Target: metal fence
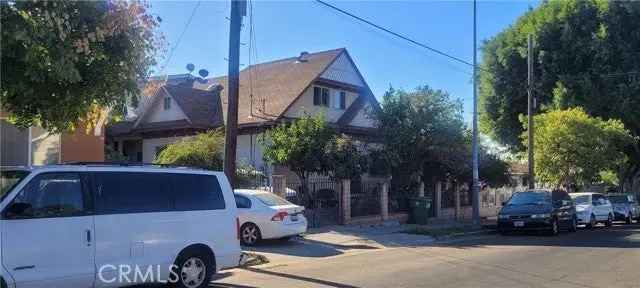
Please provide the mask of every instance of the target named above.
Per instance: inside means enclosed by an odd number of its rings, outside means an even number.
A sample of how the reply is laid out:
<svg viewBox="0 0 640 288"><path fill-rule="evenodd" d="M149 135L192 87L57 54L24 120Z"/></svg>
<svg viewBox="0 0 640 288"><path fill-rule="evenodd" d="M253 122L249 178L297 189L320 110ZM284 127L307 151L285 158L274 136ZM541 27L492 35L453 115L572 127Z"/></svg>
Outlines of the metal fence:
<svg viewBox="0 0 640 288"><path fill-rule="evenodd" d="M296 179L287 178L285 194L287 199L291 202L305 207L304 214L308 221L309 227L318 227L330 225L340 224L340 219L341 207L340 203L341 183L327 178L316 178L308 180L304 188L300 179Z"/></svg>
<svg viewBox="0 0 640 288"><path fill-rule="evenodd" d="M409 200L411 197L403 193L393 193L396 191L390 191L388 198L388 209L389 213L409 212Z"/></svg>
<svg viewBox="0 0 640 288"><path fill-rule="evenodd" d="M381 213L380 199L382 190L382 182L374 181L351 181L351 217L369 216L376 215L380 215Z"/></svg>
<svg viewBox="0 0 640 288"><path fill-rule="evenodd" d="M483 189L480 194L481 198L481 204L483 207L500 206L502 202L508 201L512 194L518 191L524 191L528 189L524 186L504 186L497 188L491 188Z"/></svg>

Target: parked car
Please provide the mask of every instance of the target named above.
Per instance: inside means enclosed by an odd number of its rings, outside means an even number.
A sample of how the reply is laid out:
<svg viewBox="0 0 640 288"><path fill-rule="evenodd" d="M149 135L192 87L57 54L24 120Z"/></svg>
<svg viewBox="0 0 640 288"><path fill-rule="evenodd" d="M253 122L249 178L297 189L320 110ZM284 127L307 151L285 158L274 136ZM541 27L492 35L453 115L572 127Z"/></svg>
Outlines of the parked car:
<svg viewBox="0 0 640 288"><path fill-rule="evenodd" d="M577 231L577 219L573 202L567 193L563 191L533 190L520 192L514 193L508 201L504 203L498 217L498 229L501 234L514 231L545 231L552 235L558 235L561 229L566 229L571 232Z"/></svg>
<svg viewBox="0 0 640 288"><path fill-rule="evenodd" d="M263 239L288 239L292 236L298 235L306 232L307 228L307 220L302 213L305 208L294 204L268 191L258 190L236 189L235 194L236 203L238 210L238 216L240 220L240 237L242 244L249 246L254 245Z"/></svg>
<svg viewBox="0 0 640 288"><path fill-rule="evenodd" d="M628 194L609 194L607 196L613 206L614 216L614 220L624 221L628 224L632 224L633 220L638 219L640 220L640 207L634 195Z"/></svg>
<svg viewBox="0 0 640 288"><path fill-rule="evenodd" d="M612 225L614 218L613 206L605 195L598 193L583 192L585 193L570 193L576 205L576 209L578 217L578 224L585 224L587 228L594 228L597 223L604 223L607 227Z"/></svg>
<svg viewBox="0 0 640 288"><path fill-rule="evenodd" d="M0 209L1 213L0 234L1 275L10 287L118 287L151 282L175 281L176 286L194 288L207 287L211 276L218 270L238 266L241 251L238 239L238 222L232 189L223 173L192 169L164 168L153 166L88 165L56 165L52 166L1 169ZM146 273L150 268L153 275L135 275L136 271Z"/></svg>

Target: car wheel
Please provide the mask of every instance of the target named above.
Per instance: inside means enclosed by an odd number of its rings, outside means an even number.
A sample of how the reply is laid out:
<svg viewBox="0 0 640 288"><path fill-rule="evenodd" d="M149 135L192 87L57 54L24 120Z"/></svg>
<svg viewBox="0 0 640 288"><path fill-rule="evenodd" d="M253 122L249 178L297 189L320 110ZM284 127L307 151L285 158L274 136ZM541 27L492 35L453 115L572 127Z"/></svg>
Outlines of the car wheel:
<svg viewBox="0 0 640 288"><path fill-rule="evenodd" d="M549 231L549 235L551 236L555 236L559 234L559 226L557 218L552 221L551 227Z"/></svg>
<svg viewBox="0 0 640 288"><path fill-rule="evenodd" d="M597 222L596 223L595 215L592 214L590 217L590 220L589 223L585 226L590 229L594 229Z"/></svg>
<svg viewBox="0 0 640 288"><path fill-rule="evenodd" d="M570 232L576 232L577 230L577 219L575 216L572 218L572 222L571 225L569 229Z"/></svg>
<svg viewBox="0 0 640 288"><path fill-rule="evenodd" d="M605 226L608 227L612 226L613 218L614 217L610 214L609 213L607 221L605 222Z"/></svg>
<svg viewBox="0 0 640 288"><path fill-rule="evenodd" d="M261 233L257 225L256 225L252 223L247 223L242 226L241 231L241 240L242 244L248 246L252 246L259 242L261 239Z"/></svg>
<svg viewBox="0 0 640 288"><path fill-rule="evenodd" d="M170 280L171 287L182 288L203 288L208 286L215 269L215 262L209 254L199 249L189 249L180 254L180 255L172 268L172 277Z"/></svg>

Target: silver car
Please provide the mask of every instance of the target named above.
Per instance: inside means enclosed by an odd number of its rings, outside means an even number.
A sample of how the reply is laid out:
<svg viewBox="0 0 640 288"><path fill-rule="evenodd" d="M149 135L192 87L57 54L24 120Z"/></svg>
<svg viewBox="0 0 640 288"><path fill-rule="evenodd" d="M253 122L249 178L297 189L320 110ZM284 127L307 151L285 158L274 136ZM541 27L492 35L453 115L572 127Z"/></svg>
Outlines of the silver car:
<svg viewBox="0 0 640 288"><path fill-rule="evenodd" d="M624 221L628 224L632 223L634 219L640 220L640 207L638 206L638 202L634 195L628 194L609 194L608 197L612 204L614 212L615 220Z"/></svg>

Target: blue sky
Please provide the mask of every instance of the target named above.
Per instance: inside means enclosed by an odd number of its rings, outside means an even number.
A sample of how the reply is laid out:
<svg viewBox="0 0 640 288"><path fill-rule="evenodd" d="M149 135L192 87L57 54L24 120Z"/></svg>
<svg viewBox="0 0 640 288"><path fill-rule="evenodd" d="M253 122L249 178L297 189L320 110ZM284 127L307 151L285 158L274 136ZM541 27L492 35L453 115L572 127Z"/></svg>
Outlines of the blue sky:
<svg viewBox="0 0 640 288"><path fill-rule="evenodd" d="M471 119L472 105L472 95L471 68L415 46L311 1L266 1L254 0L253 13L258 63L297 55L302 51L312 52L345 47L353 58L368 84L379 99L391 84L397 88L411 89L424 84L447 91L455 98L463 99L464 105L464 115L467 120ZM163 73L173 74L186 73L186 63L194 63L197 69L206 68L212 77L227 74L228 45L230 1L202 1L198 6L198 1L152 1L152 12L162 18L161 29L168 41L167 55L158 62L163 66L167 63ZM473 53L473 13L471 1L326 1L336 6L435 48L471 62ZM506 28L531 7L535 7L539 1L521 0L517 1L479 1L477 6L478 16L478 48L482 42ZM241 43L249 43L249 17L244 17ZM241 48L241 64L249 65L249 46L244 44ZM193 22L185 26L196 6ZM184 30L182 40L177 41Z"/></svg>

